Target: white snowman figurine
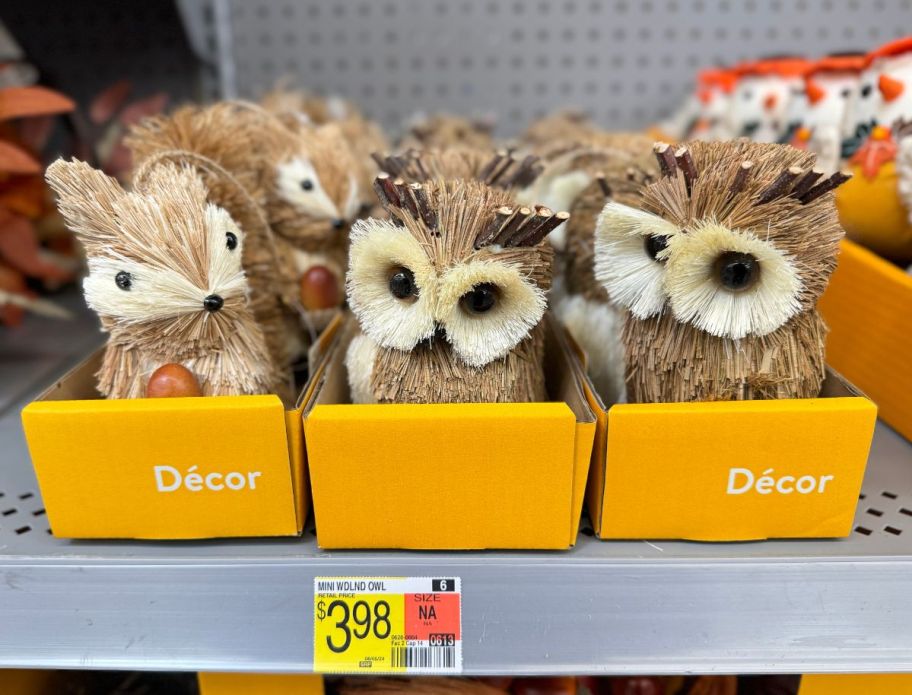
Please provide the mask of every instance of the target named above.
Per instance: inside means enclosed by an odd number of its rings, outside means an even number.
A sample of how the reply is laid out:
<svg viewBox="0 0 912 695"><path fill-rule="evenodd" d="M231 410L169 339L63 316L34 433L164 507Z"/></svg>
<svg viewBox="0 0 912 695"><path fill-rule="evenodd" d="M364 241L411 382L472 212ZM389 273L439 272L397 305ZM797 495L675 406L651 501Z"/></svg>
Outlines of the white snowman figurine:
<svg viewBox="0 0 912 695"><path fill-rule="evenodd" d="M733 70L722 68L704 69L698 74L697 95L700 104L698 116L689 134L687 139L706 140L727 140L732 138L733 134L729 129L728 114L730 106L731 96L737 82L737 75Z"/></svg>
<svg viewBox="0 0 912 695"><path fill-rule="evenodd" d="M865 64L864 54L848 54L829 55L815 62L805 76L805 89L807 96L807 109L801 126L794 135L791 144L796 147L809 150L817 154L817 165L828 175L840 170L842 159L842 143L854 135L855 126L850 116L854 111L859 92L860 76Z"/></svg>
<svg viewBox="0 0 912 695"><path fill-rule="evenodd" d="M785 136L788 128L789 104L795 93L803 90L803 76L810 64L802 58L784 57L767 59L741 65L736 68L738 80L733 92L728 117L728 128L734 137L746 137L757 142L777 142Z"/></svg>
<svg viewBox="0 0 912 695"><path fill-rule="evenodd" d="M855 138L849 142L854 147L857 140L862 140L846 163L853 174L846 191L838 191L836 197L841 222L850 238L870 248L886 258L902 265L912 264L912 36L886 44L868 54L854 113Z"/></svg>

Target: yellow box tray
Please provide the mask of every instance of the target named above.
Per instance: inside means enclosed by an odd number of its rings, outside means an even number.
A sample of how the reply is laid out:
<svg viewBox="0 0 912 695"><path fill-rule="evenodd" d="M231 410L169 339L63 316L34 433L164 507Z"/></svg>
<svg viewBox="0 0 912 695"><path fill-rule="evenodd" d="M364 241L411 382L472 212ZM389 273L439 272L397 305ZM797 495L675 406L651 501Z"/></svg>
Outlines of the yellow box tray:
<svg viewBox="0 0 912 695"><path fill-rule="evenodd" d="M587 495L588 508L596 533L603 539L683 539L709 541L739 541L771 538L840 537L850 532L876 420L877 407L835 374L829 373L821 398L730 402L643 404L617 404L606 410L588 382L587 395L599 419Z"/></svg>
<svg viewBox="0 0 912 695"><path fill-rule="evenodd" d="M830 329L827 341L827 361L871 397L878 405L881 418L906 437L912 440L912 277L896 266L849 240L843 240L838 266L820 303L820 309Z"/></svg>
<svg viewBox="0 0 912 695"><path fill-rule="evenodd" d="M351 320L333 353L323 378L305 412L305 438L319 544L323 548L379 548L458 549L503 548L563 549L575 543L595 427L594 415L587 404L562 330L549 323L546 351L547 380L555 402L511 404L350 405L343 355L357 327Z"/></svg>
<svg viewBox="0 0 912 695"><path fill-rule="evenodd" d="M95 389L95 375L103 353L99 351L58 381L22 411L23 427L51 527L56 537L89 538L182 539L259 536L292 536L300 533L310 507L304 467L302 404L311 393L313 378L305 388L295 408L287 409L276 395L103 400ZM325 333L312 352L317 375L322 368L321 361L337 324Z"/></svg>

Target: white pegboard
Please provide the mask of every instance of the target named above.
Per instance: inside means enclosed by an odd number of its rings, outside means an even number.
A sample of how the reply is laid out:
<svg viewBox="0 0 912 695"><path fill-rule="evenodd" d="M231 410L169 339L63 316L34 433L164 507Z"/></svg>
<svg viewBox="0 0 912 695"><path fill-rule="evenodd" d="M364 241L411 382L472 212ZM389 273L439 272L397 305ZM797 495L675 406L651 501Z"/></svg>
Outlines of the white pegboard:
<svg viewBox="0 0 912 695"><path fill-rule="evenodd" d="M590 112L597 121L613 128L636 128L664 117L689 91L697 68L771 54L818 54L871 47L912 31L912 0L331 0L214 0L230 5L231 62L239 95L253 98L286 75L300 86L353 99L388 128L396 128L415 111L446 111L474 116L497 115L499 134L512 135L530 120L559 107L578 107Z"/></svg>

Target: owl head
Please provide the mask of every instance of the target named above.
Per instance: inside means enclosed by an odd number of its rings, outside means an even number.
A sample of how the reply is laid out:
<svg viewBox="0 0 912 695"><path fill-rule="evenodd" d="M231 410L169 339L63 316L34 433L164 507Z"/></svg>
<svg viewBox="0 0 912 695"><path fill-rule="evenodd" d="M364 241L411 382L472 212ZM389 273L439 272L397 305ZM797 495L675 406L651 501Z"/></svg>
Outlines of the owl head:
<svg viewBox="0 0 912 695"><path fill-rule="evenodd" d="M642 320L670 310L678 321L720 338L738 339L769 334L800 313L812 309L823 292L836 263L839 242L843 235L830 192L849 177L839 172L826 179L814 167L814 155L787 146L738 141L722 143L695 143L675 149L658 142L654 149L662 172L658 180L644 187L640 209L613 202L607 203L596 223L596 278L604 285L612 301Z"/></svg>
<svg viewBox="0 0 912 695"><path fill-rule="evenodd" d="M134 182L136 191L126 193L117 181L83 162L58 160L48 167L46 178L59 197L59 210L86 250L88 273L83 284L87 302L99 315L106 329L130 332L131 342L161 341L163 336L176 343L216 344L224 334L236 330L238 320L250 317L247 300L248 284L241 263L243 234L226 210L208 202L206 186L191 168L172 164L155 165Z"/></svg>
<svg viewBox="0 0 912 695"><path fill-rule="evenodd" d="M375 180L375 189L391 220L368 219L357 222L352 229L348 279L348 301L364 332L382 348L410 352L425 341L446 340L458 360L471 367L481 367L510 353L541 320L545 311L551 279L551 248L543 242L546 235L570 215L543 208L515 207L507 193L475 180L432 181L409 184L382 174Z"/></svg>

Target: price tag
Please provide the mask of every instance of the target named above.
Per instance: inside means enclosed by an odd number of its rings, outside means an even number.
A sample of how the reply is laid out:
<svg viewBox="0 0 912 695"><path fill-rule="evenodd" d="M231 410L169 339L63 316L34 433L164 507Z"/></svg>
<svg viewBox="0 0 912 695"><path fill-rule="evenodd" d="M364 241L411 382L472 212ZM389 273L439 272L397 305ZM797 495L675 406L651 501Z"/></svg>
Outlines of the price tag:
<svg viewBox="0 0 912 695"><path fill-rule="evenodd" d="M314 671L328 673L455 674L462 672L461 597L460 577L316 577L314 581Z"/></svg>

